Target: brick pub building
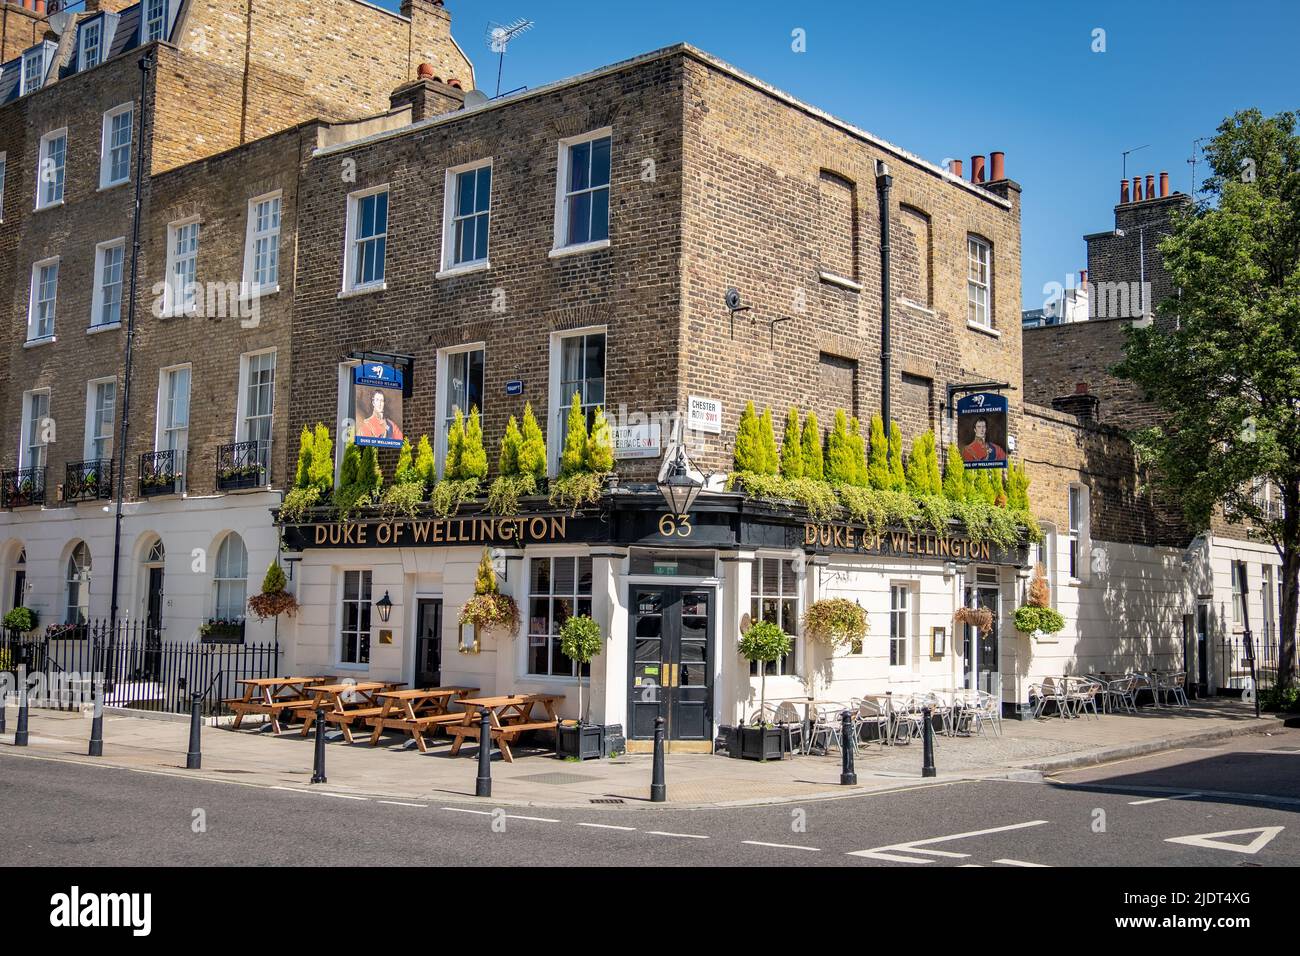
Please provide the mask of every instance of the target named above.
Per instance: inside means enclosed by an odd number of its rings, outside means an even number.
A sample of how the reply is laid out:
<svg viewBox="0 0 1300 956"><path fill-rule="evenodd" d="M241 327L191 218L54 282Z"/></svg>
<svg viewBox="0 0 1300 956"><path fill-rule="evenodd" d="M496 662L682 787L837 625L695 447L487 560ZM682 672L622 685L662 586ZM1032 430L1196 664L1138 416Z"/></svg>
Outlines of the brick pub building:
<svg viewBox="0 0 1300 956"><path fill-rule="evenodd" d="M756 616L776 617L796 639L792 653L768 670L768 700L980 687L1014 710L1042 674L1181 664L1185 549L1162 539L1122 434L1027 393L1020 314L1020 192L999 152L944 170L683 44L494 101L477 94L442 5L413 2L397 17L349 0L315 3L310 28L283 5L240 38L204 24L216 10L181 3L169 38L151 40L156 59L134 393L124 566L142 571L123 613L150 614L150 567L163 563L167 624L182 636L256 586L278 540L271 513L291 475L299 428L324 421L337 440L357 418L352 381L357 365L388 364L404 373L402 431L430 435L441 468L452 410L479 406L491 462L508 419L531 403L544 427L554 475L570 395L625 421L681 418L696 401L722 413L714 425L663 430L635 457L617 458L618 486L575 515L530 501L517 516L493 517L470 505L453 518L316 520L281 528L300 613L279 627L286 671L565 694L564 714L576 716L576 666L559 652L558 625L568 613L591 613L606 639L590 671L591 717L643 741L662 712L675 747L708 750L718 729L756 710L759 679L736 651L740 631ZM814 412L827 428L838 408L865 421L886 402L908 442L927 427L954 442L954 399L978 389L1008 398L1008 450L1026 465L1045 543L1001 550L963 539L890 533L874 541L720 490L744 403ZM129 233L130 186L115 195L76 181L76 150L100 139L69 136L66 203L32 213L41 140L63 115L26 116L82 78L75 72L0 107L11 171L0 238L11 303L5 407L13 426L4 467L17 476L37 465L68 486L103 449L78 438L89 382L120 376L121 330L85 334L97 286L88 264L98 244ZM91 550L90 614L103 614L112 525L102 500L63 503L47 477L44 503L21 499L1 519L7 608L24 592L49 620L80 610L74 556L81 541ZM271 234L278 238L278 273L254 323L169 299L168 277L253 284ZM523 614L519 632L468 639L455 623L485 546ZM831 653L800 635L802 609L828 595L858 600L871 623L865 642ZM1067 629L1043 642L1016 632L1010 619L1040 561ZM712 477L687 526L669 522L656 486L680 444L700 481ZM138 43L101 65L121 86L79 120L96 128L138 80ZM55 256L69 265L50 336L30 336L31 317L47 315L40 264ZM184 485L158 497L142 493L160 454L171 469L184 440ZM227 557L198 573L189 562L235 533L246 550L242 577ZM954 625L954 610L974 602L994 611L986 631ZM257 476L253 489L221 489L232 453ZM186 429L172 415L178 364L190 368ZM28 423L47 415L60 423L57 443L32 442ZM230 111L220 124L185 113L208 101ZM274 355L269 414L261 410L269 353ZM310 45L287 42L300 29L320 30ZM269 226L266 197L278 197L277 229ZM385 594L392 605L387 621L371 611ZM890 282L881 281L886 221ZM747 310L726 307L733 287ZM454 242L472 224L475 243Z"/></svg>

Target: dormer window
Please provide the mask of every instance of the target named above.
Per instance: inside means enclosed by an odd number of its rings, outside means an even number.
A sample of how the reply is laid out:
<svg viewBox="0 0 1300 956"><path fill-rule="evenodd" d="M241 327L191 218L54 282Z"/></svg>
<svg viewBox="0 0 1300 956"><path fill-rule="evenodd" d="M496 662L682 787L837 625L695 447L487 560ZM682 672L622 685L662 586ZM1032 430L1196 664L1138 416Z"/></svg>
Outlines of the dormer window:
<svg viewBox="0 0 1300 956"><path fill-rule="evenodd" d="M167 0L144 0L144 26L143 43L165 39L167 14Z"/></svg>
<svg viewBox="0 0 1300 956"><path fill-rule="evenodd" d="M55 46L52 42L42 44L23 53L20 95L26 95L42 87Z"/></svg>
<svg viewBox="0 0 1300 956"><path fill-rule="evenodd" d="M103 21L101 17L82 25L80 29L80 51L79 70L86 70L98 65L102 61Z"/></svg>

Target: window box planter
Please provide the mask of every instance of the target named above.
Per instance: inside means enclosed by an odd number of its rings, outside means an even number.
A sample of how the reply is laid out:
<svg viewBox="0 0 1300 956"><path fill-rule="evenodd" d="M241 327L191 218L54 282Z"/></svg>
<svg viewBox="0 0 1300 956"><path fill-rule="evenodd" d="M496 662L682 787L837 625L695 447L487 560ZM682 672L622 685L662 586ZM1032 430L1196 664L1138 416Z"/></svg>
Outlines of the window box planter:
<svg viewBox="0 0 1300 956"><path fill-rule="evenodd" d="M244 644L245 626L245 621L210 620L200 626L200 635L201 643L208 644Z"/></svg>
<svg viewBox="0 0 1300 956"><path fill-rule="evenodd" d="M254 488L265 484L264 476L265 470L262 466L256 464L221 470L217 473L217 490L227 491Z"/></svg>
<svg viewBox="0 0 1300 956"><path fill-rule="evenodd" d="M788 728L782 727L743 726L738 728L740 758L762 761L779 760L791 749L790 734Z"/></svg>
<svg viewBox="0 0 1300 956"><path fill-rule="evenodd" d="M604 755L604 746L605 730L604 725L561 722L557 732L556 752L558 757L575 757L580 760L599 759Z"/></svg>
<svg viewBox="0 0 1300 956"><path fill-rule="evenodd" d="M140 480L140 495L144 498L174 494L179 476L171 474L143 476Z"/></svg>

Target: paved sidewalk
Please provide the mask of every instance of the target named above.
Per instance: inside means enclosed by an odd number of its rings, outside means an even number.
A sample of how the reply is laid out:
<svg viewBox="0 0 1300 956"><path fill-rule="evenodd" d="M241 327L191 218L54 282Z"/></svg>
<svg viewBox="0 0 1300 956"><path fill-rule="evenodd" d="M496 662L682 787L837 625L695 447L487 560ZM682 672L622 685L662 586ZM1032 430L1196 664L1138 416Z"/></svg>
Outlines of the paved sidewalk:
<svg viewBox="0 0 1300 956"><path fill-rule="evenodd" d="M1282 722L1273 716L1255 720L1252 709L1234 701L1211 700L1178 710L1144 710L1136 715L1106 715L1099 719L1004 721L1004 734L969 738L936 737L937 779L921 778L922 747L919 740L902 747L866 746L856 757L857 786L839 786L840 757L799 757L766 764L711 755L669 755L665 763L669 806L730 806L798 801L985 777L1037 775L1063 769L1279 729ZM314 742L292 730L278 736L255 730L204 726L202 744L203 770L184 770L188 722L106 715L103 758L86 757L91 720L75 712L31 710L29 747L12 747L17 708L8 708L8 734L0 737L0 754L64 760L267 787L303 788L339 794L362 794L397 800L444 801L472 800L477 770L476 748L468 745L459 757L451 757L444 737L424 755L388 736L374 749L362 735L351 747L338 740L327 744L325 785L310 786ZM645 754L600 761L562 761L545 752L518 748L515 763L492 760L494 805L662 807L648 802L652 758Z"/></svg>

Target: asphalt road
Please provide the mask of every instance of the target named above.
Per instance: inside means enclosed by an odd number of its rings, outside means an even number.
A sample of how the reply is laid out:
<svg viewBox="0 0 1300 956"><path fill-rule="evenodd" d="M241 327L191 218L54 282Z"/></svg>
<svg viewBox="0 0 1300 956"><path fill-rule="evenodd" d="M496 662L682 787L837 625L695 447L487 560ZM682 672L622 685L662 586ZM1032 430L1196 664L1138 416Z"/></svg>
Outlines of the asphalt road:
<svg viewBox="0 0 1300 956"><path fill-rule="evenodd" d="M1300 857L1300 730L1269 736L1241 738L1222 747L1188 749L1059 775L1041 782L984 781L947 783L794 805L698 810L629 808L523 809L444 800L400 801L343 797L291 789L267 789L31 758L0 748L0 858L11 865L351 865L363 857L407 865L795 866L1167 866L1297 866Z"/></svg>

